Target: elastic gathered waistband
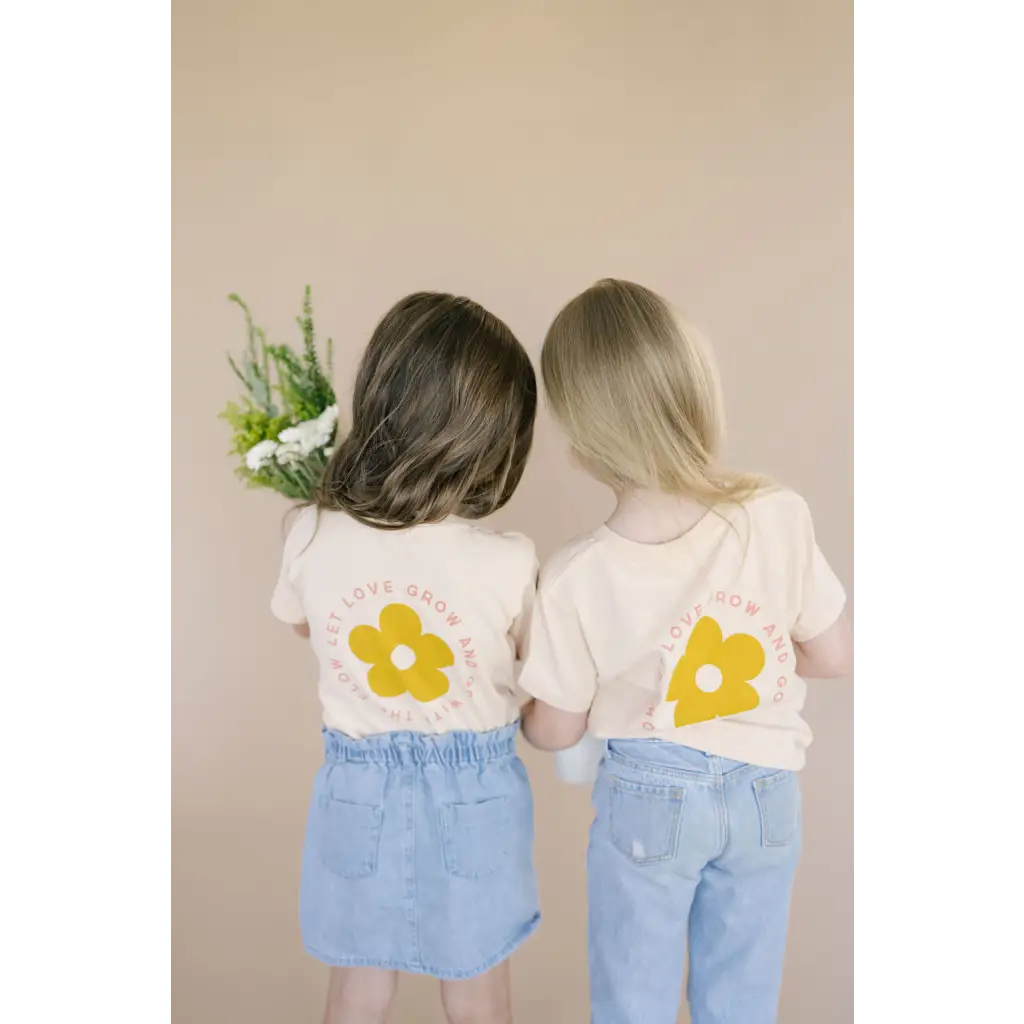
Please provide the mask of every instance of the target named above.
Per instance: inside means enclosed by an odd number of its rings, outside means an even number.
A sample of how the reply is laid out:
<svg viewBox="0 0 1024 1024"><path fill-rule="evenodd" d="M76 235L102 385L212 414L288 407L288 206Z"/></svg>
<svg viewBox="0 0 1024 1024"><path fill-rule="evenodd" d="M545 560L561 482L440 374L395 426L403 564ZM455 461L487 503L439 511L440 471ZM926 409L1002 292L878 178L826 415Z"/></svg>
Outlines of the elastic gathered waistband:
<svg viewBox="0 0 1024 1024"><path fill-rule="evenodd" d="M407 731L378 734L357 740L333 729L323 728L325 757L328 762L351 762L372 763L390 766L403 766L437 764L453 767L478 764L515 755L515 739L520 725L516 723L487 732L457 731L439 734L429 734Z"/></svg>

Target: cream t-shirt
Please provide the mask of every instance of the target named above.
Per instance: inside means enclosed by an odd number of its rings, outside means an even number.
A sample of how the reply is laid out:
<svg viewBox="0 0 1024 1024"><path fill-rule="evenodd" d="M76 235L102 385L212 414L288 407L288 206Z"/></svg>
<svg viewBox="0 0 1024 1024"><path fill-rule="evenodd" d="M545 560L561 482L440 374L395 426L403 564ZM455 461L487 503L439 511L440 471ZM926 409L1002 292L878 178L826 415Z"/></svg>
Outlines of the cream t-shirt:
<svg viewBox="0 0 1024 1024"><path fill-rule="evenodd" d="M319 690L325 725L356 738L391 731L448 732L454 730L488 731L517 721L522 697L516 689L517 647L533 603L537 569L534 543L520 534L499 534L458 518L398 531L371 529L341 512L320 512L308 507L299 514L286 540L281 573L271 604L275 617L289 624L308 622L320 670Z"/></svg>
<svg viewBox="0 0 1024 1024"><path fill-rule="evenodd" d="M817 545L807 504L792 491L765 491L741 506L723 506L707 515L685 535L668 543L646 544L629 541L605 526L561 549L542 570L520 684L524 691L559 709L576 712L590 711L589 730L599 738L661 738L734 760L783 769L802 769L812 734L801 716L807 685L795 672L794 641L808 641L836 623L845 606L845 592Z"/></svg>

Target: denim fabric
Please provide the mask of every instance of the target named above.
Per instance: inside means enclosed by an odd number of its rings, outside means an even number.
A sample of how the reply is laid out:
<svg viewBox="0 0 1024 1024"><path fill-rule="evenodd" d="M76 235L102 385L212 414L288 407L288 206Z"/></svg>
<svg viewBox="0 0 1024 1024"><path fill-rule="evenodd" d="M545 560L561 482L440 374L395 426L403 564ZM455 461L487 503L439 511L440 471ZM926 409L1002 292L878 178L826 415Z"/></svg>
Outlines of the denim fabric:
<svg viewBox="0 0 1024 1024"><path fill-rule="evenodd" d="M689 947L688 998L692 1024L772 1024L776 1021L792 883L801 845L801 796L796 773L758 767L704 754L678 744L655 740L610 741L594 790L595 816L588 853L589 943L592 1024L675 1024L680 1001L686 952Z"/></svg>
<svg viewBox="0 0 1024 1024"><path fill-rule="evenodd" d="M324 729L325 763L316 777L306 836L300 898L300 919L304 943L311 955L331 965L385 967L447 979L470 977L500 963L535 929L540 919L532 855L533 803L527 774L514 749L517 724L485 733L457 732L435 735L399 731L358 740Z"/></svg>

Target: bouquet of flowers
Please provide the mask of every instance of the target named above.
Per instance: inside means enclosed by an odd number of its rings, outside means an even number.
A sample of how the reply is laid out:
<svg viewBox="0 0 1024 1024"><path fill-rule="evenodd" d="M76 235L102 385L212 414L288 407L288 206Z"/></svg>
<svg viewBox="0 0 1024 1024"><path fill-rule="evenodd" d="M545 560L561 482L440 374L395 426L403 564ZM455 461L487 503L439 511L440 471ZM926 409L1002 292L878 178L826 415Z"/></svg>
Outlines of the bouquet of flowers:
<svg viewBox="0 0 1024 1024"><path fill-rule="evenodd" d="M247 346L239 363L229 356L229 364L245 389L240 402L229 402L221 415L234 431L230 453L242 459L236 471L249 487L268 487L293 500L304 501L311 498L333 449L339 413L331 380L333 350L331 339L326 342L326 359L323 368L316 350L310 287L306 287L301 316L297 318L303 341L301 353L287 345L269 345L264 331L254 324L248 305L235 293L228 298L242 309L247 327Z"/></svg>

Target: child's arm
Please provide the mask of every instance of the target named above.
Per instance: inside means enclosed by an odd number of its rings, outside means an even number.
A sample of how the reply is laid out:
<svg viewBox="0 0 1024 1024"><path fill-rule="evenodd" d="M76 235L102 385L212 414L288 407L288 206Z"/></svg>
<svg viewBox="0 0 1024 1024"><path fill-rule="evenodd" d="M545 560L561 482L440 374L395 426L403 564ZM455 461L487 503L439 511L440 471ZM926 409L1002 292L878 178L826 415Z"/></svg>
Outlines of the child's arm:
<svg viewBox="0 0 1024 1024"><path fill-rule="evenodd" d="M803 642L794 642L796 654L796 671L802 678L823 679L838 678L853 674L853 648L852 631L847 617L844 612L833 625L817 636Z"/></svg>
<svg viewBox="0 0 1024 1024"><path fill-rule="evenodd" d="M809 510L804 503L801 509L800 563L801 571L797 580L796 619L790 631L796 655L796 671L802 678L825 679L847 676L853 672L853 647L851 627L845 611L846 597L843 587L817 544Z"/></svg>
<svg viewBox="0 0 1024 1024"><path fill-rule="evenodd" d="M587 729L588 712L571 712L558 709L538 699L533 699L522 708L522 730L525 737L533 746L546 751L560 751L572 747L582 739Z"/></svg>
<svg viewBox="0 0 1024 1024"><path fill-rule="evenodd" d="M542 750L557 752L574 747L586 734L590 709L597 692L597 672L570 593L560 592L542 575L540 589L533 607L527 638L524 664L519 677L519 687L532 698L521 710L522 733L532 745Z"/></svg>
<svg viewBox="0 0 1024 1024"><path fill-rule="evenodd" d="M310 635L307 616L303 604L301 589L297 579L297 559L311 543L315 526L315 509L310 507L302 510L295 519L285 542L279 577L271 601L271 610L274 617L290 626L300 636L307 639Z"/></svg>

